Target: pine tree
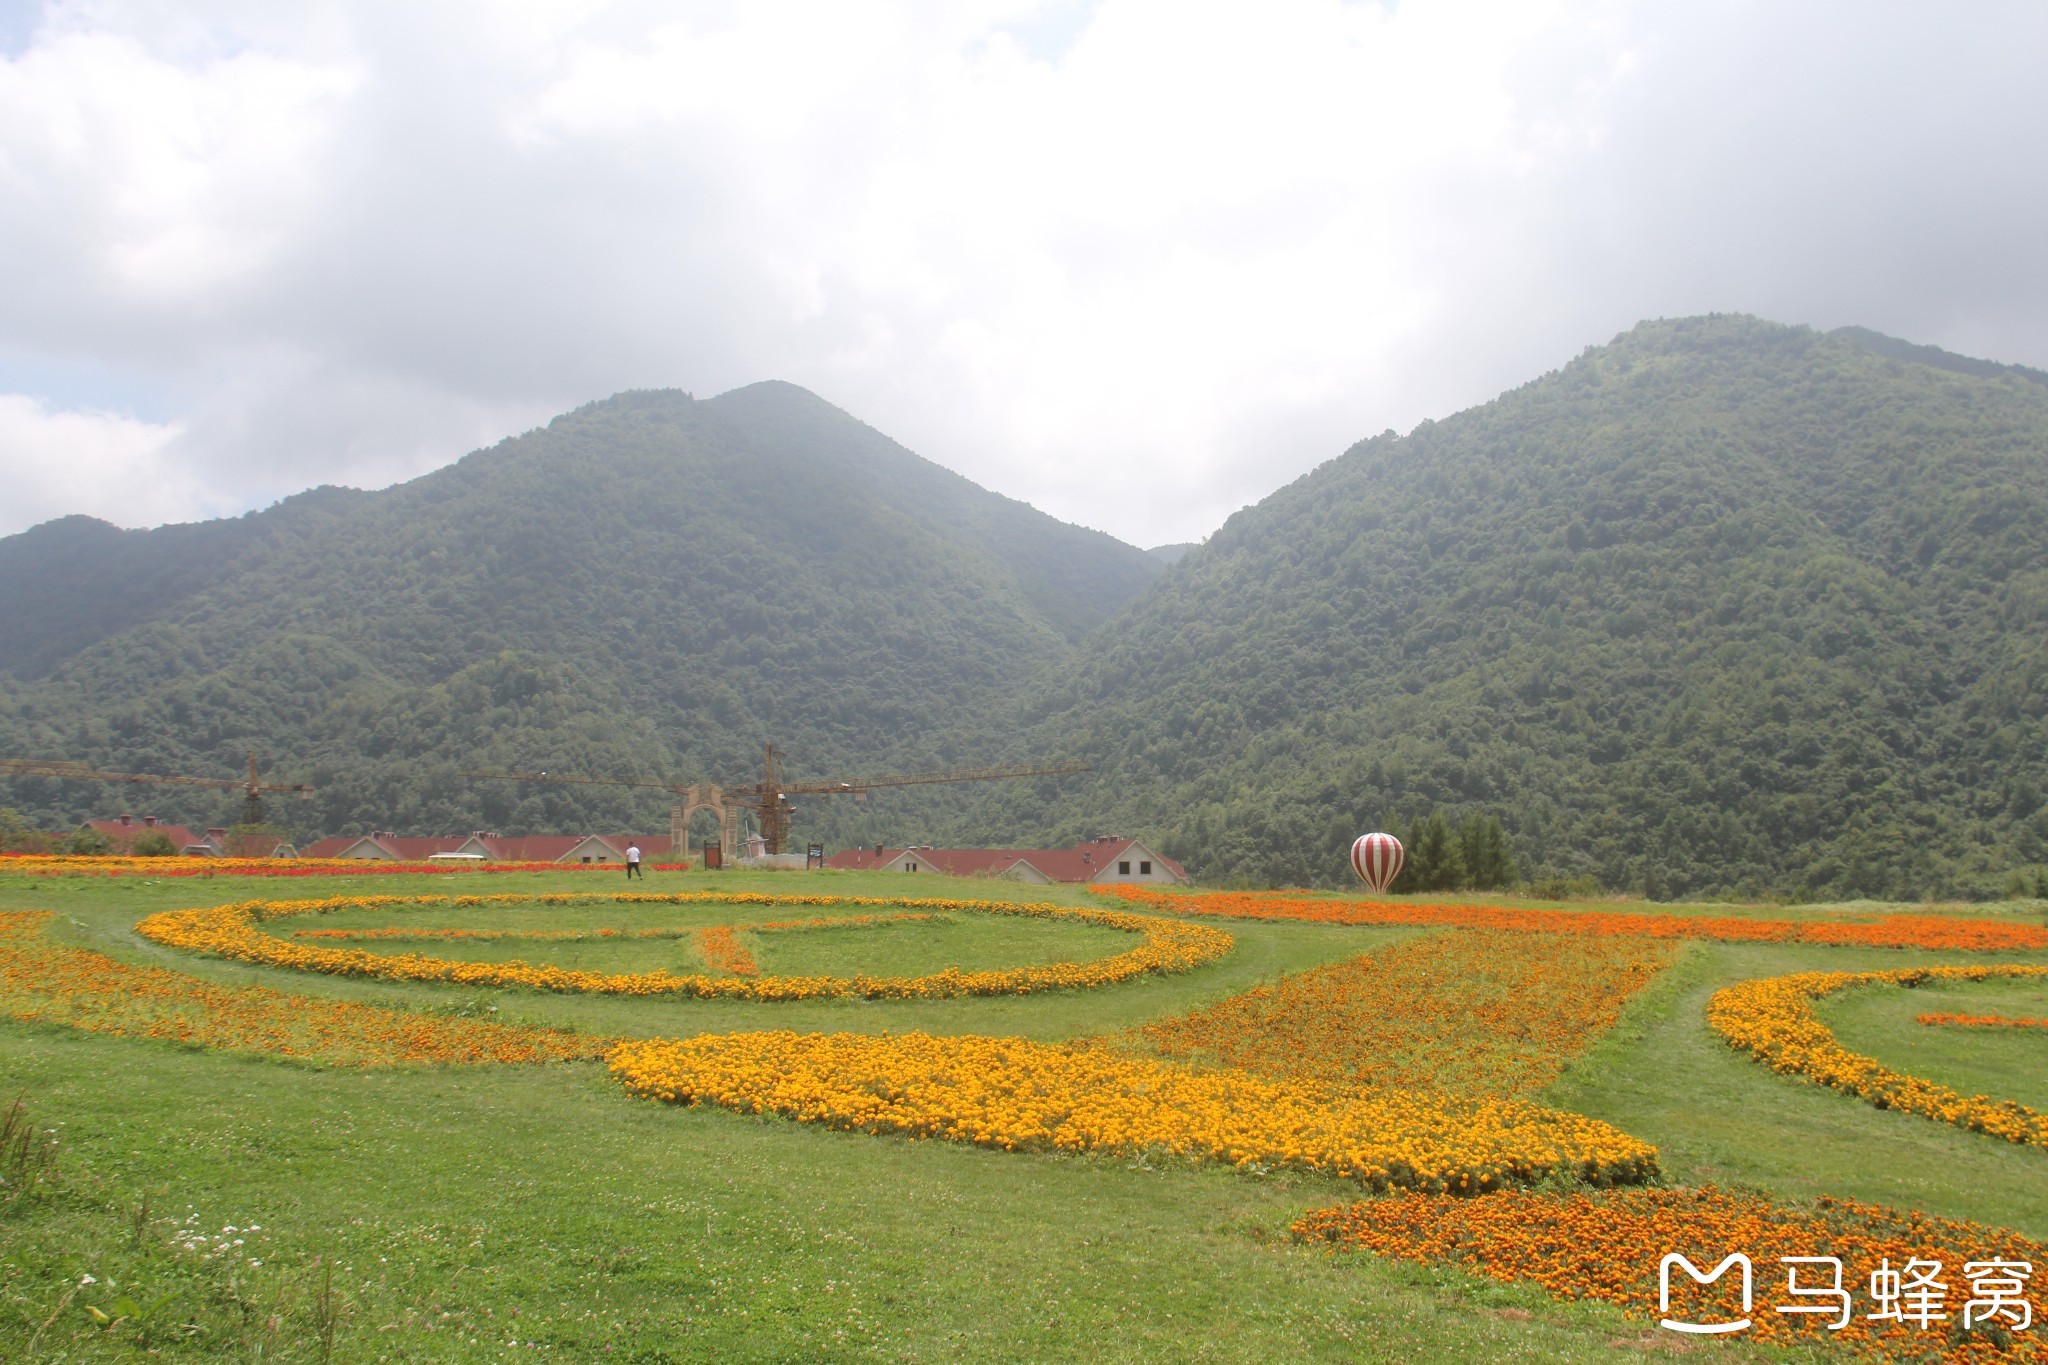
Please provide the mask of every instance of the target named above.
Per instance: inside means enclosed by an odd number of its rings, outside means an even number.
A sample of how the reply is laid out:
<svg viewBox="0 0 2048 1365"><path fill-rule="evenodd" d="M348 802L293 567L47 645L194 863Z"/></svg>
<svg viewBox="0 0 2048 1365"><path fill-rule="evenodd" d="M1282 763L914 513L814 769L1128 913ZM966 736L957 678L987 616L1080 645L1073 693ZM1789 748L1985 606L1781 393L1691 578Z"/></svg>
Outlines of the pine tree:
<svg viewBox="0 0 2048 1365"><path fill-rule="evenodd" d="M1410 825L1404 881L1411 877L1408 890L1439 891L1455 889L1463 882L1464 874L1457 843L1443 814L1439 811Z"/></svg>
<svg viewBox="0 0 2048 1365"><path fill-rule="evenodd" d="M1459 833L1458 844L1466 885L1479 890L1493 890L1512 884L1515 879L1515 866L1498 817L1475 815L1464 822Z"/></svg>

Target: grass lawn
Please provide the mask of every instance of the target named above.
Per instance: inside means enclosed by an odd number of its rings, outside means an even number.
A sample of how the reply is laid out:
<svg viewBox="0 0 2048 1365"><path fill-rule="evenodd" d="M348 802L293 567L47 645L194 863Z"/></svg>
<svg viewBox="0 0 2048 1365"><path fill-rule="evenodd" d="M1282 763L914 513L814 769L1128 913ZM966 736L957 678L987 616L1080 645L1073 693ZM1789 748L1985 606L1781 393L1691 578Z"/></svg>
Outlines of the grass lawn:
<svg viewBox="0 0 2048 1365"><path fill-rule="evenodd" d="M2014 1018L2048 1019L2048 979L2015 981L1937 982L1914 988L1880 987L1843 993L1822 999L1818 1012L1849 1048L1912 1075L1937 1076L1960 1092L2015 1100L2037 1110L2048 1110L2048 1027L1965 1027L1916 1023L1921 1014L1992 1015Z"/></svg>
<svg viewBox="0 0 2048 1365"><path fill-rule="evenodd" d="M417 954L452 960L500 963L514 960L578 970L627 973L664 969L684 974L711 971L689 935L674 938L333 940L319 936L328 931L376 929L595 933L606 929L625 934L730 925L837 920L836 924L745 931L740 937L765 975L918 976L946 969L985 970L1104 958L1139 946L1138 936L1098 925L1066 921L1042 921L961 911L933 911L931 919L864 924L857 921L875 913L863 905L773 908L716 902L677 905L599 904L578 905L373 907L269 921L263 930L285 941L395 954Z"/></svg>
<svg viewBox="0 0 2048 1365"><path fill-rule="evenodd" d="M1120 1159L1023 1155L867 1136L628 1098L599 1064L340 1071L0 1020L0 1083L61 1136L57 1193L0 1207L0 1359L377 1360L1620 1360L1681 1346L1709 1359L1763 1358L1740 1344L1692 1347L1598 1306L1560 1304L1531 1289L1289 1243L1285 1227L1305 1209L1357 1197L1344 1181ZM1987 1221L2048 1238L2048 1156L1774 1076L1706 1033L1703 1003L1720 984L1778 972L1971 960L1964 954L1689 943L1675 966L1543 1098L1659 1144L1673 1182L1742 1182L1790 1196L1829 1193ZM648 1036L770 1028L1004 1034L1050 1040L1111 1032L1411 936L1415 931L1208 919L1237 939L1233 953L1197 971L1086 992L936 1001L737 1002L561 996L331 978L189 957L138 939L131 926L147 912L233 900L334 895L627 890L596 873L418 878L81 880L0 877L0 910L50 909L61 939L210 980ZM1005 965L1123 951L1131 937L1088 927L957 913L947 924L764 933L749 938L764 971L919 971L933 965ZM1963 1074L2016 1081L2042 1040L1913 1025L1934 991L1836 1002L1845 1043L1959 1085ZM1098 905L1079 891L861 874L653 874L646 889L944 895ZM833 911L693 906L634 910L666 924L750 923ZM535 911L435 910L437 927L539 927ZM645 967L689 952L685 941L652 940L622 961ZM2034 1013L1973 985L1960 1012ZM564 947L618 946L522 943L516 956L573 964ZM357 912L285 926L397 922ZM612 912L576 910L592 924L629 922Z"/></svg>

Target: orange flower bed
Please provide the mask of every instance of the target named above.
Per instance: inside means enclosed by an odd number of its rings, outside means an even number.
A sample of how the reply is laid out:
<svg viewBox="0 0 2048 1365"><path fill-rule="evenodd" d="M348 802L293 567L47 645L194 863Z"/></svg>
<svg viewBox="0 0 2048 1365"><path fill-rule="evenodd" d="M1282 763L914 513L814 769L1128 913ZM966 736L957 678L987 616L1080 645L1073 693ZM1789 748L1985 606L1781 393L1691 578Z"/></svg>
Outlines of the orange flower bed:
<svg viewBox="0 0 2048 1365"><path fill-rule="evenodd" d="M2048 966L2008 965L1926 968L1864 973L1806 973L1742 982L1717 992L1708 1003L1708 1024L1731 1046L1748 1052L1780 1074L1793 1075L1867 1099L1878 1107L1918 1114L2022 1144L2048 1147L2048 1117L2017 1103L1963 1095L1948 1087L1895 1071L1875 1060L1846 1050L1815 1012L1813 1001L1843 989L1882 984L1913 986L1936 980L2048 977Z"/></svg>
<svg viewBox="0 0 2048 1365"><path fill-rule="evenodd" d="M38 876L257 877L301 877L343 875L412 875L430 873L561 872L615 872L623 865L543 862L391 862L369 859L285 859L217 857L151 857L0 854L0 871ZM655 871L688 871L690 863L648 865Z"/></svg>
<svg viewBox="0 0 2048 1365"><path fill-rule="evenodd" d="M1507 1192L1469 1200L1405 1193L1311 1212L1292 1227L1297 1238L1416 1261L1460 1267L1499 1281L1532 1283L1561 1298L1602 1300L1651 1325L1670 1318L1702 1326L1750 1320L1734 1337L1776 1343L1810 1342L1865 1359L2048 1362L2048 1337L2015 1307L2001 1307L1997 1270L1966 1271L1993 1262L2048 1267L2048 1246L1997 1228L1823 1198L1808 1210L1716 1190L1642 1189L1568 1195ZM1939 1301L1927 1295L1930 1327L1916 1322L1913 1300L1895 1296L1903 1320L1869 1318L1882 1306L1871 1294L1872 1272L1904 1269L1913 1262L1939 1262L1931 1276L1946 1287ZM1754 1304L1746 1315L1740 1305L1739 1266L1711 1285L1697 1285L1682 1267L1671 1267L1669 1311L1660 1302L1660 1267L1666 1254L1683 1256L1704 1275L1737 1252L1753 1265ZM1845 1324L1841 1296L1791 1293L1793 1273L1801 1291L1836 1285L1832 1268L1810 1262L1789 1267L1781 1257L1834 1257L1840 1261L1839 1290L1850 1300ZM1974 1334L1958 1334L1966 1314L1973 1318ZM1783 1313L1780 1304L1828 1311Z"/></svg>
<svg viewBox="0 0 2048 1365"><path fill-rule="evenodd" d="M1965 1015L1949 1013L1929 1013L1916 1016L1916 1023L1928 1026L1952 1026L1982 1028L2048 1028L2048 1018L2016 1018L1994 1015Z"/></svg>
<svg viewBox="0 0 2048 1365"><path fill-rule="evenodd" d="M557 1030L492 1024L291 994L255 986L223 987L175 972L119 962L100 953L52 942L43 935L53 917L49 912L0 912L0 1012L18 1020L51 1022L90 1032L166 1040L235 1052L270 1053L350 1067L373 1067L409 1063L532 1063L595 1058L615 1041Z"/></svg>
<svg viewBox="0 0 2048 1365"><path fill-rule="evenodd" d="M712 926L695 931L696 946L707 966L720 975L751 977L757 976L761 973L758 964L751 954L739 941L732 926Z"/></svg>
<svg viewBox="0 0 2048 1365"><path fill-rule="evenodd" d="M1233 941L1228 934L1159 917L1041 904L734 893L624 894L609 896L580 895L419 897L350 896L314 901L252 901L216 907L158 913L137 924L138 933L168 946L268 965L344 975L482 986L630 995L673 995L777 1001L831 998L944 998L1100 987L1148 973L1185 971L1228 953ZM966 911L1078 922L1135 934L1144 941L1131 951L1092 961L984 971L948 970L919 977L753 977L583 971L517 961L489 963L308 946L264 933L259 924L279 918L349 910L474 906L579 905L600 902L633 906L706 902L749 905L906 906L932 911Z"/></svg>
<svg viewBox="0 0 2048 1365"><path fill-rule="evenodd" d="M1399 943L1345 962L1295 974L1191 1013L1142 1026L1129 1035L1166 1056L1224 1064L1263 1074L1351 1086L1393 1086L1470 1095L1531 1094L1557 1077L1570 1059L1613 1025L1623 1005L1671 963L1677 946L1661 941L1458 930Z"/></svg>
<svg viewBox="0 0 2048 1365"><path fill-rule="evenodd" d="M1598 1121L1508 1099L1469 1099L1381 1091L1364 1094L1231 1072L1182 1067L1085 1043L1047 1044L1012 1038L774 1032L624 1041L606 1059L613 1072L635 1094L671 1103L708 1103L748 1113L772 1113L852 1131L942 1139L1010 1150L1172 1155L1249 1166L1292 1167L1359 1180L1370 1188L1409 1187L1469 1194L1566 1173L1600 1184L1649 1180L1657 1171L1655 1149Z"/></svg>
<svg viewBox="0 0 2048 1365"><path fill-rule="evenodd" d="M1852 946L1979 951L2036 951L2048 948L2048 926L1895 914L1871 923L1810 922L1660 914L1584 912L1376 901L1339 901L1247 893L1178 894L1128 884L1096 888L1100 893L1175 913L1247 919L1378 926L1419 925L1543 933L1655 938L1782 942Z"/></svg>

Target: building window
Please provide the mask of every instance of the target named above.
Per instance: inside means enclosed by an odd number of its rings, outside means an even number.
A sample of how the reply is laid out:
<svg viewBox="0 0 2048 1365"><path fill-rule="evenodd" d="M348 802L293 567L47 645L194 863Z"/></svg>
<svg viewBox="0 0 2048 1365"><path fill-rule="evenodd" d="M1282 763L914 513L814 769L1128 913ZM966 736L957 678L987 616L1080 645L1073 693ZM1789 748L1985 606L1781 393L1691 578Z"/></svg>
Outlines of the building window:
<svg viewBox="0 0 2048 1365"><path fill-rule="evenodd" d="M581 857L581 862L588 865L592 860L590 856L586 855Z"/></svg>
<svg viewBox="0 0 2048 1365"><path fill-rule="evenodd" d="M906 871L915 873L918 869L918 866L915 862L911 862L906 865Z"/></svg>
<svg viewBox="0 0 2048 1365"><path fill-rule="evenodd" d="M1119 875L1129 875L1131 872L1131 863L1127 860L1121 860L1118 865L1118 869Z"/></svg>
<svg viewBox="0 0 2048 1365"><path fill-rule="evenodd" d="M1140 875L1151 875L1152 871L1152 863L1148 860L1141 860L1139 864L1139 871Z"/></svg>

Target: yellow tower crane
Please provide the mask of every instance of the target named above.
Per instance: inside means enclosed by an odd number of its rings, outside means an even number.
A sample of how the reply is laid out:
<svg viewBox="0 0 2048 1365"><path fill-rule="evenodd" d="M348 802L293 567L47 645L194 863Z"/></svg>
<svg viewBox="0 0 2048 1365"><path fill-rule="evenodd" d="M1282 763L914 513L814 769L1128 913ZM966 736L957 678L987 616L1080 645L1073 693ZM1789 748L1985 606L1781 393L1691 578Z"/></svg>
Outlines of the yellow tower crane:
<svg viewBox="0 0 2048 1365"><path fill-rule="evenodd" d="M737 856L737 823L732 817L733 807L754 810L759 832L769 854L781 853L788 839L793 806L790 797L852 795L861 800L872 789L931 784L1073 774L1090 771L1086 763L975 768L846 778L809 779L792 782L783 777L780 755L773 745L764 745L762 776L751 793L727 792L715 784L670 782L647 778L567 775L549 772L470 771L460 776L478 779L640 787L669 791L680 799L672 814L672 833L677 854L683 850L683 830L689 814L699 808L710 808L721 817L721 849L727 857Z"/></svg>
<svg viewBox="0 0 2048 1365"><path fill-rule="evenodd" d="M263 783L259 778L255 754L252 750L248 756L247 778L211 778L174 775L119 773L94 770L81 763L56 760L0 759L0 774L65 780L185 786L221 789L242 789L245 797L244 824L261 824L263 819L262 793L290 793L309 798L315 789L305 784Z"/></svg>

